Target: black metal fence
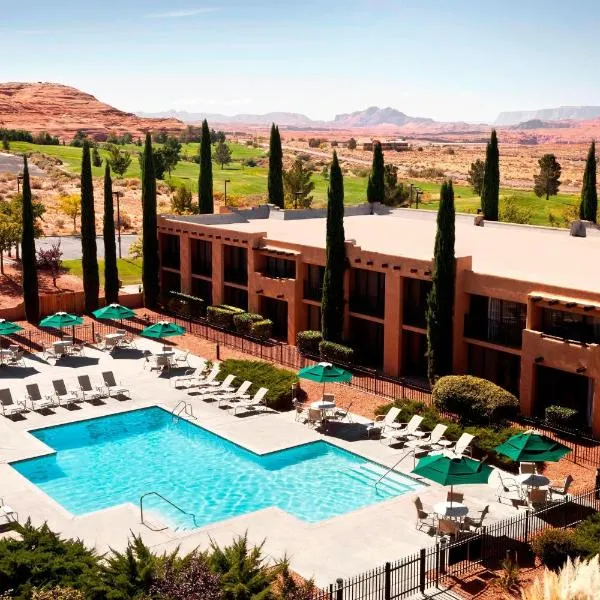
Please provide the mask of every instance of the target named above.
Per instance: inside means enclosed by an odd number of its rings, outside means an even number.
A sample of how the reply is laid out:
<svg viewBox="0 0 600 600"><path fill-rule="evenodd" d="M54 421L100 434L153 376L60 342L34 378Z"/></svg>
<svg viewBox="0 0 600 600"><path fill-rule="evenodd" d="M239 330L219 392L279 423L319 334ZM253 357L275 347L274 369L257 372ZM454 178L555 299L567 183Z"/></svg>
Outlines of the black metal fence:
<svg viewBox="0 0 600 600"><path fill-rule="evenodd" d="M482 567L495 568L508 552L530 552L530 543L533 537L548 528L563 528L573 526L600 510L600 487L565 499L536 511L526 511L516 516L483 527L480 533L470 534L456 542L448 543L443 539L438 543L394 562L390 562L364 573L345 579L340 579L314 594L314 600L390 600L406 598L418 593L422 593L429 587L447 587L457 578L463 578Z"/></svg>

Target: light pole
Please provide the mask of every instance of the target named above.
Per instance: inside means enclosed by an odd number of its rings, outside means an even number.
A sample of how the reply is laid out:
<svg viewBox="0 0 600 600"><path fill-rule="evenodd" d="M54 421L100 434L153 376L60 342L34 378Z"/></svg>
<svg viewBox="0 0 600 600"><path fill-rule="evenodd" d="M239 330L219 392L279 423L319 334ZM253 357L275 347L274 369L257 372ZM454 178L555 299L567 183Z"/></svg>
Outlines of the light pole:
<svg viewBox="0 0 600 600"><path fill-rule="evenodd" d="M22 174L18 174L20 175L17 175L17 194L21 193L20 192L20 183L21 183L23 179L23 175Z"/></svg>
<svg viewBox="0 0 600 600"><path fill-rule="evenodd" d="M231 180L229 179L225 179L224 182L224 205L227 206L227 184L230 183Z"/></svg>
<svg viewBox="0 0 600 600"><path fill-rule="evenodd" d="M123 192L117 191L112 192L114 198L116 198L117 210L117 226L118 248L118 256L120 260L122 258L121 241L121 232L120 209L120 198Z"/></svg>

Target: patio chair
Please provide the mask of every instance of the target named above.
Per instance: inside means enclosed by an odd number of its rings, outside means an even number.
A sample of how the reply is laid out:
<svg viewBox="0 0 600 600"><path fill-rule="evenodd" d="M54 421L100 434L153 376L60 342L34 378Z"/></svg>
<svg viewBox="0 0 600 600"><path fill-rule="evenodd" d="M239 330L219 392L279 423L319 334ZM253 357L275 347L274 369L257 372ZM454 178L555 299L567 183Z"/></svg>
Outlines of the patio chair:
<svg viewBox="0 0 600 600"><path fill-rule="evenodd" d="M219 394L233 392L235 391L231 385L233 381L237 376L230 374L225 377L224 381L219 381L211 382L206 390L200 392L202 399L216 399Z"/></svg>
<svg viewBox="0 0 600 600"><path fill-rule="evenodd" d="M430 454L438 455L439 454L444 454L452 458L459 458L465 454L471 456L472 451L471 450L470 445L475 436L468 433L463 433L454 445L442 450L436 450Z"/></svg>
<svg viewBox="0 0 600 600"><path fill-rule="evenodd" d="M181 353L176 353L175 357L174 358L174 362L176 366L186 366L190 367L189 358L190 353L191 352L188 351Z"/></svg>
<svg viewBox="0 0 600 600"><path fill-rule="evenodd" d="M529 508L533 510L546 505L548 500L548 491L544 489L537 488L533 488L528 491L527 496L527 503Z"/></svg>
<svg viewBox="0 0 600 600"><path fill-rule="evenodd" d="M0 518L4 518L7 523L14 523L18 522L18 513L13 509L9 505L5 504L3 498L0 498Z"/></svg>
<svg viewBox="0 0 600 600"><path fill-rule="evenodd" d="M84 401L90 401L97 400L105 396L101 391L101 390L92 386L89 375L78 375L79 390L81 391L82 397Z"/></svg>
<svg viewBox="0 0 600 600"><path fill-rule="evenodd" d="M424 418L419 415L413 415L408 423L401 423L399 428L394 428L390 431L383 430L381 436L381 440L388 440L388 446L399 442L414 436L419 431L419 427Z"/></svg>
<svg viewBox="0 0 600 600"><path fill-rule="evenodd" d="M107 397L112 397L125 396L131 399L131 394L129 388L125 387L122 381L118 384L112 371L102 372L102 376Z"/></svg>
<svg viewBox="0 0 600 600"><path fill-rule="evenodd" d="M196 369L190 368L185 371L183 375L176 376L170 379L170 384L176 389L184 389L188 388L197 377Z"/></svg>
<svg viewBox="0 0 600 600"><path fill-rule="evenodd" d="M460 522L452 520L443 518L439 518L437 523L436 536L436 542L439 537L448 537L456 539L459 535L460 531Z"/></svg>
<svg viewBox="0 0 600 600"><path fill-rule="evenodd" d="M496 470L499 480L499 484L497 490L498 503L503 498L513 501L522 500L523 490L519 483L514 478L503 476L501 470Z"/></svg>
<svg viewBox="0 0 600 600"><path fill-rule="evenodd" d="M243 410L248 411L257 410L266 406L265 398L269 390L267 388L261 387L256 392L253 397L243 400L236 404L233 408L233 415L236 415L238 410Z"/></svg>
<svg viewBox="0 0 600 600"><path fill-rule="evenodd" d="M421 500L418 495L413 501L417 511L416 529L420 530L425 524L430 529L436 526L436 518L433 512L429 512L425 511Z"/></svg>
<svg viewBox="0 0 600 600"><path fill-rule="evenodd" d="M570 485L574 481L573 477L569 473L565 478L562 485L554 485L552 482L548 487L548 491L549 489L551 500L555 494L560 497L564 498L567 496Z"/></svg>
<svg viewBox="0 0 600 600"><path fill-rule="evenodd" d="M25 367L24 354L23 349L15 345L10 345L9 349L11 353L6 362L8 365L15 366L21 366Z"/></svg>
<svg viewBox="0 0 600 600"><path fill-rule="evenodd" d="M441 424L437 424L427 437L420 439L408 441L405 446L413 448L415 452L431 450L438 448L441 448L440 441L444 438L444 434L447 428L447 425Z"/></svg>
<svg viewBox="0 0 600 600"><path fill-rule="evenodd" d="M301 421L306 422L308 416L309 404L296 400L294 400L295 417L295 421Z"/></svg>
<svg viewBox="0 0 600 600"><path fill-rule="evenodd" d="M489 512L489 505L486 505L477 518L469 515L465 516L462 525L462 529L466 531L473 531L478 532L483 526L483 522L485 518Z"/></svg>
<svg viewBox="0 0 600 600"><path fill-rule="evenodd" d="M210 392L208 397L216 400L219 407L221 406L222 402L228 403L229 402L238 402L242 400L250 398L248 391L252 385L252 381L244 380L237 389L231 392L217 393L214 397ZM202 399L206 400L207 396L203 396Z"/></svg>
<svg viewBox="0 0 600 600"><path fill-rule="evenodd" d="M28 400L32 410L36 411L52 407L57 405L55 401L53 400L51 395L42 396L38 384L26 384L25 406Z"/></svg>
<svg viewBox="0 0 600 600"><path fill-rule="evenodd" d="M59 406L71 406L75 404L80 401L82 401L75 390L67 390L65 383L63 379L59 379L52 381L54 392Z"/></svg>
<svg viewBox="0 0 600 600"><path fill-rule="evenodd" d="M83 356L84 354L84 343L80 342L79 343L75 342L73 342L73 343L69 348L68 354L73 355Z"/></svg>
<svg viewBox="0 0 600 600"><path fill-rule="evenodd" d="M449 491L447 494L447 502L450 502L463 503L464 497L464 493L459 492Z"/></svg>
<svg viewBox="0 0 600 600"><path fill-rule="evenodd" d="M350 409L353 403L354 402L350 402L346 407L338 407L337 405L333 414L332 418L336 420L341 421L347 420L350 424L351 420L350 413Z"/></svg>
<svg viewBox="0 0 600 600"><path fill-rule="evenodd" d="M307 422L310 427L319 428L323 423L323 418L322 411L319 409L308 408Z"/></svg>
<svg viewBox="0 0 600 600"><path fill-rule="evenodd" d="M386 429L400 428L400 424L395 422L400 413L400 408L396 407L391 407L385 415L380 415L376 416L375 421L367 425L367 437L371 438L371 433L376 432L381 435Z"/></svg>
<svg viewBox="0 0 600 600"><path fill-rule="evenodd" d="M17 414L21 414L27 410L23 403L15 403L12 397L11 390L7 388L5 389L0 389L0 404L2 408L2 415L8 417Z"/></svg>
<svg viewBox="0 0 600 600"><path fill-rule="evenodd" d="M536 474L537 472L536 464L532 462L523 462L519 463L519 470L520 474Z"/></svg>

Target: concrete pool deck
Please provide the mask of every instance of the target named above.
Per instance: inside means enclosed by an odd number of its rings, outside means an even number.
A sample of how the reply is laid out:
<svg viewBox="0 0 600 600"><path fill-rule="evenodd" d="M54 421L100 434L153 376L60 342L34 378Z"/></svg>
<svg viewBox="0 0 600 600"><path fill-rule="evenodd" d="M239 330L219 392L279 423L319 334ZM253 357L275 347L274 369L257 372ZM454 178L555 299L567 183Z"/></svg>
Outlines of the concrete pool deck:
<svg viewBox="0 0 600 600"><path fill-rule="evenodd" d="M38 456L53 451L27 432L34 429L73 422L157 405L170 411L183 400L192 404L198 425L256 453L263 454L319 440L323 440L385 466L392 467L404 453L363 436L346 434L360 429L360 425L332 429L331 435L323 435L295 420L295 413L263 413L240 417L173 388L168 378L146 370L140 353L119 350L114 357L93 348L86 348L84 357L69 358L57 366L48 364L38 356L26 355L27 369L0 367L0 388L10 387L15 400L22 398L27 383L39 383L42 393L51 389L53 379L64 378L69 388L80 374L90 374L93 383L101 381L101 371L110 370L131 389L132 400L109 399L102 405L80 404L79 410L52 409L52 414L27 413L24 420L14 421L0 417L0 497L17 511L22 522L28 517L37 525L45 522L64 537L79 538L99 552L124 548L131 533L138 534L159 553L180 547L184 551L207 547L211 538L222 544L229 543L234 536L247 532L253 544L266 540L264 550L275 560L288 556L295 571L321 585L329 584L339 577L348 577L415 552L420 548L434 543L435 538L415 528L416 516L413 501L418 494L427 508L445 498L448 489L427 481L423 489L317 523L304 522L277 508L269 508L191 530L153 532L140 522L139 507L130 503L76 517L9 466L9 462ZM517 514L517 508L497 502L495 480L491 484L455 487L465 493L465 503L476 511L490 504L489 522ZM413 466L413 457L406 457L396 469L408 474ZM158 350L158 343L143 339L136 342L140 349ZM160 525L160 515L151 515L152 522ZM192 367L200 362L198 358L189 356ZM355 423L366 422L360 417L354 416Z"/></svg>

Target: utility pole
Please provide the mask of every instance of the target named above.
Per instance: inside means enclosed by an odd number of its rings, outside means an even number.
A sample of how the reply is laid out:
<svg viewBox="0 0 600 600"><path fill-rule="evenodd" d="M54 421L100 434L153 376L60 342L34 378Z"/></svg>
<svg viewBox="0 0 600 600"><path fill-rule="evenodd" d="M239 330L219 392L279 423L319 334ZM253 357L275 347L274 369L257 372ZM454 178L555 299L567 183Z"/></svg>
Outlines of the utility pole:
<svg viewBox="0 0 600 600"><path fill-rule="evenodd" d="M121 231L120 208L120 198L123 192L117 191L112 192L114 198L116 198L117 210L117 227L118 249L118 256L120 260L122 258L121 241Z"/></svg>

